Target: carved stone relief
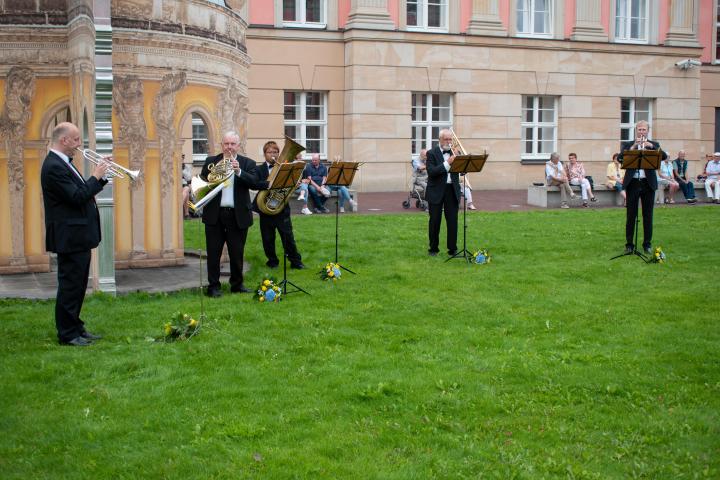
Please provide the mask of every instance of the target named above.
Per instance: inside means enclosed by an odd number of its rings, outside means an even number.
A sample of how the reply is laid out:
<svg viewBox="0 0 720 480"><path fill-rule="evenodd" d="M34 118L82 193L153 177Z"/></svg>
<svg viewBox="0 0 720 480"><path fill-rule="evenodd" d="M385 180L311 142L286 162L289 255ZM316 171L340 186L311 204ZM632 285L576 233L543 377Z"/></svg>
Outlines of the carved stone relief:
<svg viewBox="0 0 720 480"><path fill-rule="evenodd" d="M32 70L24 67L12 67L8 74L5 91L5 107L0 115L0 137L5 140L8 157L8 170L10 186L17 191L22 191L24 187L23 164L23 141L27 123L31 115L30 104L35 92L35 77Z"/></svg>
<svg viewBox="0 0 720 480"><path fill-rule="evenodd" d="M131 18L142 18L146 19L151 17L152 13L153 2L149 2L146 0L112 0L111 9L113 16L121 16Z"/></svg>
<svg viewBox="0 0 720 480"><path fill-rule="evenodd" d="M218 100L216 113L220 129L217 133L218 136L217 141L218 145L224 132L235 131L240 135L240 152L245 152L247 136L247 130L248 100L246 96L242 94L241 84L235 79L229 78L226 87L218 93Z"/></svg>
<svg viewBox="0 0 720 480"><path fill-rule="evenodd" d="M128 144L129 156L129 169L142 171L146 152L147 138L147 131L144 116L144 93L142 81L136 75L129 75L125 77L115 76L113 82L113 105L119 120L119 130L118 135L120 142ZM139 189L143 183L142 173L137 182L130 182L133 189Z"/></svg>
<svg viewBox="0 0 720 480"><path fill-rule="evenodd" d="M187 84L186 72L165 74L161 81L161 88L154 100L152 116L155 123L160 147L161 194L164 199L173 190L174 179L172 174L174 165L173 158L177 133L174 126L175 110L175 97L177 92Z"/></svg>

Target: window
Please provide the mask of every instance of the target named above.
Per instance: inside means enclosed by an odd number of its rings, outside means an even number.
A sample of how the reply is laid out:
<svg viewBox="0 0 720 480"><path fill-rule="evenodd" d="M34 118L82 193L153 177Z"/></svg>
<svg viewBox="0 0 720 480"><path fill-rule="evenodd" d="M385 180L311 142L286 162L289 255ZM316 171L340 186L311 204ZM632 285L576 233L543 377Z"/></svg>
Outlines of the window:
<svg viewBox="0 0 720 480"><path fill-rule="evenodd" d="M283 21L286 26L292 26L315 27L322 28L326 26L325 11L325 0L283 0Z"/></svg>
<svg viewBox="0 0 720 480"><path fill-rule="evenodd" d="M652 139L652 113L651 109L652 103L651 99L638 98L638 99L623 98L621 101L621 118L620 131L621 141L627 141L634 140L634 128L636 123L641 120L647 121L649 125L649 134Z"/></svg>
<svg viewBox="0 0 720 480"><path fill-rule="evenodd" d="M551 28L552 22L552 0L517 0L517 33L521 35L540 36L552 36Z"/></svg>
<svg viewBox="0 0 720 480"><path fill-rule="evenodd" d="M203 163L209 153L208 136L208 130L203 118L199 115L193 112L192 117L192 145L193 163Z"/></svg>
<svg viewBox="0 0 720 480"><path fill-rule="evenodd" d="M438 144L439 130L446 128L450 128L452 125L451 94L412 93L412 99L411 116L412 124L411 151L413 156L419 155L421 148L429 149Z"/></svg>
<svg viewBox="0 0 720 480"><path fill-rule="evenodd" d="M717 7L715 24L716 30L715 35L716 39L715 48L715 63L720 62L720 1Z"/></svg>
<svg viewBox="0 0 720 480"><path fill-rule="evenodd" d="M448 27L448 0L407 0L406 7L407 11L406 22L409 29L424 30L437 30L446 31Z"/></svg>
<svg viewBox="0 0 720 480"><path fill-rule="evenodd" d="M552 152L556 151L557 135L557 102L555 97L547 96L523 96L521 128L522 150L521 159L526 160L547 160Z"/></svg>
<svg viewBox="0 0 720 480"><path fill-rule="evenodd" d="M307 92L285 91L284 96L284 123L285 134L305 147L307 154L318 153L323 157L327 156L326 146L327 142L327 117L326 94L322 92Z"/></svg>
<svg viewBox="0 0 720 480"><path fill-rule="evenodd" d="M627 42L644 43L648 42L648 0L616 0L616 17L615 34L616 40Z"/></svg>

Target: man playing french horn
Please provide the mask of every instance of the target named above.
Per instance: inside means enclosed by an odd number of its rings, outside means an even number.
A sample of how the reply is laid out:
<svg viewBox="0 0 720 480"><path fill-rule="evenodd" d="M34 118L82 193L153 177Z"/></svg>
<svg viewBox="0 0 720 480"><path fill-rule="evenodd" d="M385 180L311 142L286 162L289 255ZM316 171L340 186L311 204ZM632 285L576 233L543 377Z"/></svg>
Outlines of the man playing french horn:
<svg viewBox="0 0 720 480"><path fill-rule="evenodd" d="M200 175L201 179L210 183L214 183L226 177L222 191L204 205L202 220L205 226L208 280L207 296L214 297L221 297L220 270L220 262L223 246L227 244L230 261L230 291L234 293L250 291L243 285L243 258L248 229L253 223L249 191L258 181L257 167L254 161L237 153L240 143L240 136L235 132L226 132L222 139L222 153L206 159Z"/></svg>
<svg viewBox="0 0 720 480"><path fill-rule="evenodd" d="M290 206L286 203L280 212L275 215L270 215L262 211L257 205L257 196L253 202L253 210L259 213L261 234L264 252L267 258L266 265L271 268L279 267L279 261L276 251L275 242L277 229L280 236L284 251L291 264L291 268L298 269L305 268L295 243L290 215ZM269 141L262 147L265 160L258 168L258 184L254 187L258 190L264 190L270 187L267 180L273 168L279 168L276 163L280 152L277 142Z"/></svg>

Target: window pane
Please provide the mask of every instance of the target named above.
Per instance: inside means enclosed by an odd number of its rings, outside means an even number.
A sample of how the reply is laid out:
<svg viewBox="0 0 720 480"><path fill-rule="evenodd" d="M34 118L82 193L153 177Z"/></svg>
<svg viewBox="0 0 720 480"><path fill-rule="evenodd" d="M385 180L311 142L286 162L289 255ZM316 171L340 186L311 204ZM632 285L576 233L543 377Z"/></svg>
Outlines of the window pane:
<svg viewBox="0 0 720 480"><path fill-rule="evenodd" d="M428 3L428 27L439 27L443 26L442 21L442 8L440 4L430 0Z"/></svg>
<svg viewBox="0 0 720 480"><path fill-rule="evenodd" d="M295 0L283 0L283 21L297 21L296 9Z"/></svg>
<svg viewBox="0 0 720 480"><path fill-rule="evenodd" d="M305 22L315 22L317 23L322 22L321 13L321 0L306 0L306 15Z"/></svg>
<svg viewBox="0 0 720 480"><path fill-rule="evenodd" d="M517 0L516 6L517 12L516 27L518 32L524 33L529 31L530 0Z"/></svg>
<svg viewBox="0 0 720 480"><path fill-rule="evenodd" d="M305 142L306 150L307 154L314 153L322 153L320 147L320 141L318 140L308 140Z"/></svg>
<svg viewBox="0 0 720 480"><path fill-rule="evenodd" d="M407 16L406 20L408 26L418 26L418 4L413 1L407 1Z"/></svg>
<svg viewBox="0 0 720 480"><path fill-rule="evenodd" d="M285 120L292 120L298 118L298 102L299 98L295 92L285 92L284 97L284 116Z"/></svg>
<svg viewBox="0 0 720 480"><path fill-rule="evenodd" d="M297 126L293 125L285 125L284 131L285 135L293 139L294 140L298 140L297 130Z"/></svg>

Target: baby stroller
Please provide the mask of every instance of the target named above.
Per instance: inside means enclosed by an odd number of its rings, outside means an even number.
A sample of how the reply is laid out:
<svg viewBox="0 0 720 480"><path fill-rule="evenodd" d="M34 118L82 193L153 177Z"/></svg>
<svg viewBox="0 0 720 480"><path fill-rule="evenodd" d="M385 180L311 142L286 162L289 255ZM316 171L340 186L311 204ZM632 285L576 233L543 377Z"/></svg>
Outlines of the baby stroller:
<svg viewBox="0 0 720 480"><path fill-rule="evenodd" d="M402 205L404 209L409 209L414 198L415 201L415 207L427 211L428 209L428 204L425 198L425 193L427 185L427 173L425 172L420 173L414 169L410 183L410 189L407 200L403 201Z"/></svg>

